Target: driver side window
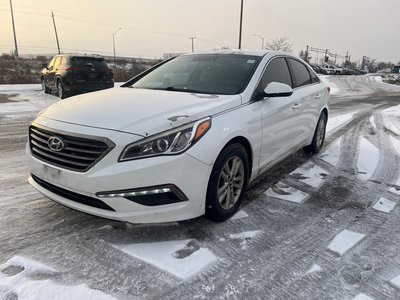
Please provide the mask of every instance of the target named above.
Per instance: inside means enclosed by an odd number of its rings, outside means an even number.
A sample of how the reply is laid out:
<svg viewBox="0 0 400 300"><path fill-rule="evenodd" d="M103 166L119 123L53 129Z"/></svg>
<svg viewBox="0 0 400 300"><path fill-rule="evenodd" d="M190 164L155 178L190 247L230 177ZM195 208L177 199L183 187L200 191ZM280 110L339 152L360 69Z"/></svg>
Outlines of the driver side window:
<svg viewBox="0 0 400 300"><path fill-rule="evenodd" d="M292 81L288 66L285 58L281 57L280 58L276 58L271 61L267 66L267 67L257 88L257 91L263 91L267 85L272 82L284 83L292 87Z"/></svg>

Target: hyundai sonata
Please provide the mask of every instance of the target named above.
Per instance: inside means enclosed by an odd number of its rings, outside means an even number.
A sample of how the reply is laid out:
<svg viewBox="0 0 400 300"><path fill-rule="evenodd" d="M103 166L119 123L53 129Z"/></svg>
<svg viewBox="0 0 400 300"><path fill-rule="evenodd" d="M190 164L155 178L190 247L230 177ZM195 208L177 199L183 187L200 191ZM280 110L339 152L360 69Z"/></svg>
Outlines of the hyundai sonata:
<svg viewBox="0 0 400 300"><path fill-rule="evenodd" d="M238 211L248 184L273 165L302 148L317 153L323 145L328 114L329 90L310 67L299 58L281 52L223 51L208 53L183 55L163 62L130 80L121 87L74 97L59 102L42 111L30 127L27 151L31 175L28 181L45 196L71 208L102 217L136 223L164 222L194 218L204 214L214 221L223 221Z"/></svg>

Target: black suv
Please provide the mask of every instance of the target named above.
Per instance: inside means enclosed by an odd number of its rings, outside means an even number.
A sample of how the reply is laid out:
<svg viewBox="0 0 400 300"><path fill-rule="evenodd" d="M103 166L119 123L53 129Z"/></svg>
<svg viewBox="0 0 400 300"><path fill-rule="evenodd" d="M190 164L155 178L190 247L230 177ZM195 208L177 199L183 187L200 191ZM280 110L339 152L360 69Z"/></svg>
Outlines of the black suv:
<svg viewBox="0 0 400 300"><path fill-rule="evenodd" d="M41 78L42 88L45 93L50 93L55 90L62 99L72 95L114 87L113 74L102 57L93 55L89 56L85 55L61 54L54 57L47 66L45 65L41 73Z"/></svg>

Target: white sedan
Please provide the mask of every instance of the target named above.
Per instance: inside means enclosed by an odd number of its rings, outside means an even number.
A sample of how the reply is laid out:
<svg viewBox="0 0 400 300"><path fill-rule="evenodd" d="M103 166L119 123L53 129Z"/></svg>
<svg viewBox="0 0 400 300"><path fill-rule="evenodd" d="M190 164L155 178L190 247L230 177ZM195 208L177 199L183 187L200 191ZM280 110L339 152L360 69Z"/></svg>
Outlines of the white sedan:
<svg viewBox="0 0 400 300"><path fill-rule="evenodd" d="M130 80L121 87L73 97L59 102L42 111L30 127L27 153L31 175L28 181L45 196L71 208L101 217L136 223L166 222L194 218L205 214L214 221L222 221L230 217L238 210L249 183L273 165L302 148L317 153L323 145L328 114L329 90L310 67L301 59L282 52L224 51L183 55L161 63Z"/></svg>

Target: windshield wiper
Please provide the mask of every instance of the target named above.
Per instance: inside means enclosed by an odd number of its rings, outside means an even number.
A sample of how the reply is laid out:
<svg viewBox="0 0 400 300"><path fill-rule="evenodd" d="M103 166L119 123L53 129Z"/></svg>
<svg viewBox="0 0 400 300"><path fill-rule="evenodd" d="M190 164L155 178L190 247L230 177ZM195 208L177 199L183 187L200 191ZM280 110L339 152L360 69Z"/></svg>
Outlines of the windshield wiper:
<svg viewBox="0 0 400 300"><path fill-rule="evenodd" d="M162 89L170 91L184 92L199 93L204 94L208 94L210 93L206 93L206 92L193 89L183 88L179 88L171 86L169 86L165 88Z"/></svg>

